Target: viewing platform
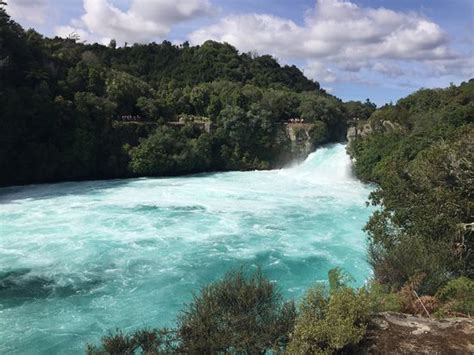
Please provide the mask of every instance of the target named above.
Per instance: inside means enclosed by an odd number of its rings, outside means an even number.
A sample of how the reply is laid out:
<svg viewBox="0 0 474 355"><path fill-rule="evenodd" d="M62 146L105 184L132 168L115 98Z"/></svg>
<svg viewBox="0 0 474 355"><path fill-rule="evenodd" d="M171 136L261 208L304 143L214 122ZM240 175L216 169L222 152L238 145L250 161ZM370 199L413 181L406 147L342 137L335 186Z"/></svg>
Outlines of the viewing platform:
<svg viewBox="0 0 474 355"><path fill-rule="evenodd" d="M183 127L187 125L191 125L195 126L208 133L212 131L213 124L210 118L206 117L187 115L181 115L177 117L177 120L165 122L164 124L171 127ZM140 115L123 114L119 116L114 121L134 124L146 124L156 125L160 124L156 121L154 121Z"/></svg>
<svg viewBox="0 0 474 355"><path fill-rule="evenodd" d="M189 115L182 114L176 117L175 120L166 122L164 124L170 127L180 128L189 125L195 126L208 133L212 132L214 125L209 117ZM310 130L314 127L314 123L307 123L304 119L298 118L291 118L284 122L277 122L273 125L284 125L288 134L293 140L304 140L303 136L308 136ZM140 115L128 114L119 115L114 121L119 122L134 124L153 125L160 124L156 121Z"/></svg>

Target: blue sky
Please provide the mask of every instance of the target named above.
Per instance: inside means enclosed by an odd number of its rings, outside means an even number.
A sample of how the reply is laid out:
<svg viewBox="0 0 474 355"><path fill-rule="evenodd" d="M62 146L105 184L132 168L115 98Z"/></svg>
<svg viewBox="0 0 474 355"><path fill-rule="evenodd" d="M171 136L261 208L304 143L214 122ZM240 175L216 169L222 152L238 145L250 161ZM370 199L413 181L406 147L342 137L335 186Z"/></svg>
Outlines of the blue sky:
<svg viewBox="0 0 474 355"><path fill-rule="evenodd" d="M20 0L8 0L7 10L13 18L25 27L31 27L48 36L78 34L84 41L107 43L113 37L119 44L168 40L178 43L187 40L197 45L208 39L229 42L243 52L254 51L260 54L272 54L283 64L296 64L310 77L320 82L322 87L344 100L364 100L368 98L380 105L400 98L421 87L443 87L452 82L457 84L474 76L474 1L469 0L270 0Z"/></svg>

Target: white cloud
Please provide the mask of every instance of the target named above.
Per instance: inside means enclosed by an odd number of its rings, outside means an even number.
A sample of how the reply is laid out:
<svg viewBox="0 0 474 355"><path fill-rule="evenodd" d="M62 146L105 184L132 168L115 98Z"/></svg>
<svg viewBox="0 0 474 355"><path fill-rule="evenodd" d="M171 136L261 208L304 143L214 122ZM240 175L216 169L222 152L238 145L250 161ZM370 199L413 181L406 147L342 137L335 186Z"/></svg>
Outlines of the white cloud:
<svg viewBox="0 0 474 355"><path fill-rule="evenodd" d="M303 60L308 61L304 71L318 80L329 82L338 81L338 76L342 71L344 77L358 78L355 74L347 75L347 72L355 73L365 68L376 74L394 77L404 75L396 64L384 63L393 61L425 63L456 63L459 57L450 49L448 36L439 25L419 14L412 12L404 12L381 8L361 7L351 2L342 0L317 0L314 8L306 14L303 25L298 25L292 20L265 14L230 15L222 19L216 24L199 29L190 34L191 43L199 44L209 39L227 42L246 52L255 50L272 54L283 59ZM441 69L450 70L449 66L445 65Z"/></svg>
<svg viewBox="0 0 474 355"><path fill-rule="evenodd" d="M216 24L197 30L190 34L190 39L193 44L200 44L210 39L222 42L228 42L243 51L254 51L270 53L287 58L289 54L299 56L302 52L302 42L301 37L304 33L304 29L296 25L293 21L269 15L248 14L250 15L239 15L226 17Z"/></svg>
<svg viewBox="0 0 474 355"><path fill-rule="evenodd" d="M21 19L29 21L33 23L40 24L44 23L47 14L48 6L48 0L10 0L8 2L7 11L13 18L17 20Z"/></svg>
<svg viewBox="0 0 474 355"><path fill-rule="evenodd" d="M436 75L440 76L445 75L450 75L457 74L465 78L470 78L474 77L474 56L470 55L465 57L460 57L452 58L444 60L433 60L428 62L430 71L429 70L429 75Z"/></svg>
<svg viewBox="0 0 474 355"><path fill-rule="evenodd" d="M76 28L76 32L83 31L87 32L86 38L116 39L118 43L143 43L162 38L167 35L175 24L202 16L211 14L213 10L209 0L131 0L128 10L122 10L108 0L83 0L84 13L80 20L73 20L71 24ZM56 29L56 33L60 35L64 30L64 26Z"/></svg>
<svg viewBox="0 0 474 355"><path fill-rule="evenodd" d="M399 66L392 64L382 62L378 62L374 64L373 69L374 70L389 77L395 78L401 76L403 73L403 71Z"/></svg>
<svg viewBox="0 0 474 355"><path fill-rule="evenodd" d="M329 83L335 82L337 78L335 74L331 69L327 68L324 64L320 62L312 61L305 67L305 74L310 77L314 78L318 78L318 80Z"/></svg>
<svg viewBox="0 0 474 355"><path fill-rule="evenodd" d="M300 26L290 20L268 15L251 14L247 15L228 16L216 24L193 32L190 36L193 43L200 43L208 39L227 41L246 51L256 49L260 50L264 49L280 56L292 57L348 59L387 58L412 59L444 58L450 55L446 46L447 39L442 29L436 24L414 13L406 13L383 9L362 8L350 2L338 0L318 0L314 10L306 17L304 26Z"/></svg>
<svg viewBox="0 0 474 355"><path fill-rule="evenodd" d="M87 31L83 29L77 27L69 26L59 26L55 28L56 35L63 38L76 37L78 37L80 42L84 41L89 42L100 42L104 44L106 44L107 43L105 39L103 40L97 38L92 35Z"/></svg>

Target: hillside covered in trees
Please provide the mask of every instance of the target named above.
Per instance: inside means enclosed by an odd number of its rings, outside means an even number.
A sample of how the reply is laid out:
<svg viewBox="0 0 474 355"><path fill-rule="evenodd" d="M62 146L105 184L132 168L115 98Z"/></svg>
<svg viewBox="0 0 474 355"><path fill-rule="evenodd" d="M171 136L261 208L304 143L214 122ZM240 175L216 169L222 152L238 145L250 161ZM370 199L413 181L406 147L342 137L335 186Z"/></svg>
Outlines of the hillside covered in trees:
<svg viewBox="0 0 474 355"><path fill-rule="evenodd" d="M22 184L39 182L143 176L175 175L208 171L259 169L280 166L294 157L287 135L282 134L284 124L294 117L314 124L310 138L313 145L341 140L345 135L347 118L361 112L367 116L374 110L374 104L353 102L346 105L320 88L318 83L308 79L294 66L281 66L271 55L256 56L239 52L230 45L208 41L201 46L191 47L186 43L179 46L167 42L116 48L114 40L109 46L84 44L77 38L46 38L31 29L26 31L9 18L5 8L0 8L0 104L2 108L0 123L0 185ZM196 122L206 124L213 129L204 130Z"/></svg>
<svg viewBox="0 0 474 355"><path fill-rule="evenodd" d="M355 160L355 172L361 179L377 182L378 188L369 196L372 204L379 207L367 224L366 229L369 235L369 258L374 268L376 280L397 289L414 277L420 277L420 292L432 295L449 280L461 276L474 277L473 239L474 155L474 79L457 86L453 85L445 89L423 89L401 100L395 105L386 105L372 114L368 121L358 121L360 135L348 147Z"/></svg>

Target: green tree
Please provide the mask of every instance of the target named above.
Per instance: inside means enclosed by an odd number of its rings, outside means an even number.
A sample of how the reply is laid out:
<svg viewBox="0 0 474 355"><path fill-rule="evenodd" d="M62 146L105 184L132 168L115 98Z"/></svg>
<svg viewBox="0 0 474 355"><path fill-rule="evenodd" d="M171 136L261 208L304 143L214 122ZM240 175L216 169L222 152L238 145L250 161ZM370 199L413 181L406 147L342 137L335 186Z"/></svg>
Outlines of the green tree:
<svg viewBox="0 0 474 355"><path fill-rule="evenodd" d="M291 335L287 351L290 354L332 354L343 349L348 350L358 344L366 333L366 329L370 316L370 303L366 289L355 290L345 285L345 277L341 270L335 269L329 272L330 289L328 289L321 285L317 285L307 291L299 307L300 312L296 321L295 328Z"/></svg>
<svg viewBox="0 0 474 355"><path fill-rule="evenodd" d="M284 348L293 325L295 314L295 306L291 303L285 303L273 284L259 272L248 276L240 271L227 274L223 279L204 288L185 309L178 320L178 333L182 343L182 350L187 353L215 353L232 351L237 353L262 354L269 350L279 351Z"/></svg>

